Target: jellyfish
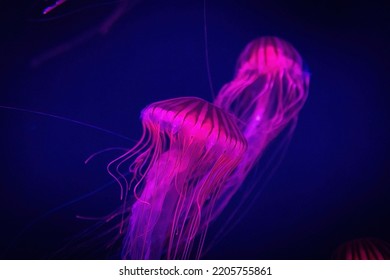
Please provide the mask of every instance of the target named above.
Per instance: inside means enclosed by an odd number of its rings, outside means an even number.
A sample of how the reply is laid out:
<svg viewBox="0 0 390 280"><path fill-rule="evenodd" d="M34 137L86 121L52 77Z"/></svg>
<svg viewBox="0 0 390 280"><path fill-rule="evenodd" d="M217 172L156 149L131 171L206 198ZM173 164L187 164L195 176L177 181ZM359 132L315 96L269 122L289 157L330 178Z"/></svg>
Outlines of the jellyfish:
<svg viewBox="0 0 390 280"><path fill-rule="evenodd" d="M201 99L193 97L182 97L153 103L145 108L141 114L144 131L140 141L131 149L108 164L108 171L121 186L123 204L121 229L124 233L122 248L122 257L126 259L177 259L200 258L204 241L215 204L221 194L226 181L240 162L246 149L246 141L242 135L233 117L216 106ZM126 172L131 173L131 178L126 177ZM133 195L129 194L131 189Z"/></svg>
<svg viewBox="0 0 390 280"><path fill-rule="evenodd" d="M375 238L361 238L346 242L337 248L332 257L333 259L344 260L390 260L390 244L382 240Z"/></svg>
<svg viewBox="0 0 390 280"><path fill-rule="evenodd" d="M242 160L228 180L217 206L213 212L214 217L219 216L231 199L246 179L249 173L258 162L266 149L273 140L284 131L286 132L282 143L287 143L291 137L297 122L299 113L307 99L309 82L309 73L304 69L301 57L291 44L279 38L273 37L261 37L252 41L247 45L238 58L235 75L232 81L224 85L214 101L215 105L234 115L237 121L237 125L245 138L248 146ZM253 190L255 183L245 191L245 199L253 195Z"/></svg>

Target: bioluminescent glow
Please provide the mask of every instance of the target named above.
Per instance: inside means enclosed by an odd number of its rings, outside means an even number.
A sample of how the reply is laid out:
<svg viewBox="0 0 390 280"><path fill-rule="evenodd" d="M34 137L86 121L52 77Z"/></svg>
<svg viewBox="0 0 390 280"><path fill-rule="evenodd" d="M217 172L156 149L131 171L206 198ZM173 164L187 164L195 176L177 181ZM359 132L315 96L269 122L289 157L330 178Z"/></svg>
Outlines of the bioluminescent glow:
<svg viewBox="0 0 390 280"><path fill-rule="evenodd" d="M221 199L222 188L226 187L226 180L241 161L247 145L237 125L231 116L215 106L201 99L193 97L184 97L153 103L145 108L141 115L144 131L142 138L134 147L107 165L108 171L118 182L123 190L122 227L125 235L122 248L122 257L133 259L175 259L200 258L208 226L212 216L216 201ZM135 201L131 201L129 194L130 189L134 192ZM130 172L133 176L126 179L125 172ZM193 251L195 242L198 249ZM127 171L121 171L125 165ZM130 216L124 216L128 211Z"/></svg>

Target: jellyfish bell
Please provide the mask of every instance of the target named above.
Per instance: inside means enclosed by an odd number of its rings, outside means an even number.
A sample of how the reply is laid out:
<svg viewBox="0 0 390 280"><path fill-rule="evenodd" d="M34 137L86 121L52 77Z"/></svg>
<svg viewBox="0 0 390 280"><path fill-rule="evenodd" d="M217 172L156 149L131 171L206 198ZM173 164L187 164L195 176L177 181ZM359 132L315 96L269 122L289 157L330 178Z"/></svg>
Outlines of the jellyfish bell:
<svg viewBox="0 0 390 280"><path fill-rule="evenodd" d="M291 44L282 39L274 37L261 37L250 42L245 48L238 59L236 69L238 73L237 74L243 75L248 71L255 71L260 75L274 72L278 72L284 69L299 74L302 70L302 60L299 54Z"/></svg>
<svg viewBox="0 0 390 280"><path fill-rule="evenodd" d="M129 210L128 223L124 230L125 234L122 249L122 257L134 259L158 259L162 257L172 259L199 258L214 205L226 180L239 163L246 149L246 142L232 116L214 105L196 97L183 97L157 102L146 107L141 114L144 131L142 138L135 147L113 161L108 166L109 173L117 180L124 191L123 200L123 218ZM128 165L133 177L127 178L121 170L124 165ZM132 190L136 199L132 203L128 198L128 190ZM196 253L192 250L196 237L198 237Z"/></svg>
<svg viewBox="0 0 390 280"><path fill-rule="evenodd" d="M332 259L343 260L390 260L390 244L382 240L375 238L360 238L353 240L349 241L341 245L337 248L333 254Z"/></svg>
<svg viewBox="0 0 390 280"><path fill-rule="evenodd" d="M213 103L231 113L239 120L238 125L241 131L248 142L248 155L252 160L252 165L259 158L268 144L284 129L290 125L294 127L299 113L308 95L309 74L304 70L301 57L291 44L281 39L274 37L261 37L250 42L239 56L235 76L232 81L223 86Z"/></svg>
<svg viewBox="0 0 390 280"><path fill-rule="evenodd" d="M199 98L193 97L182 97L154 103L148 106L142 111L141 118L144 123L148 126L156 128L160 132L167 133L167 136L175 136L193 141L198 140L204 144L201 145L221 147L227 152L233 153L242 150L242 144L243 138L241 134L234 123L234 118L219 108Z"/></svg>
<svg viewBox="0 0 390 280"><path fill-rule="evenodd" d="M214 103L224 109L228 109L231 112L241 121L240 124L242 130L250 131L251 123L261 127L262 130L268 127L267 131L274 130L274 134L280 132L286 125L290 121L295 118L302 107L307 97L309 80L309 76L308 72L304 70L302 60L299 54L292 45L281 39L274 37L261 37L249 43L240 55L237 63L235 76L233 80L225 85L219 93Z"/></svg>

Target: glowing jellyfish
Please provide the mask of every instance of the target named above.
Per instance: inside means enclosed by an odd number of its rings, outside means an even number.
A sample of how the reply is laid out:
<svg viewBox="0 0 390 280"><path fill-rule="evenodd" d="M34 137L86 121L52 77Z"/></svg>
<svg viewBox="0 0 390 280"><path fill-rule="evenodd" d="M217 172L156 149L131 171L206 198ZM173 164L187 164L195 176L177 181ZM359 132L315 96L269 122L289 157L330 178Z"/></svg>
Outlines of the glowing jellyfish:
<svg viewBox="0 0 390 280"><path fill-rule="evenodd" d="M345 243L338 247L334 253L332 258L342 260L390 260L390 244L382 240L374 238L360 238Z"/></svg>
<svg viewBox="0 0 390 280"><path fill-rule="evenodd" d="M201 99L193 97L184 97L154 103L146 107L141 114L144 131L142 138L135 147L113 161L108 166L109 173L119 182L123 191L123 214L129 211L128 224L124 227L125 235L122 248L122 257L133 259L176 259L199 258L201 253L207 229L216 201L219 197L227 179L240 162L246 149L246 142L232 117L217 107ZM131 179L125 177L125 171L121 171L125 164L132 175ZM136 201L131 202L129 192L131 188ZM193 251L195 237L197 249Z"/></svg>
<svg viewBox="0 0 390 280"><path fill-rule="evenodd" d="M301 57L292 45L281 39L274 37L261 37L250 42L239 56L235 75L232 81L223 86L216 98L214 104L236 116L239 127L248 144L247 150L242 161L229 180L222 195L223 199L213 214L217 217L240 187L250 171L260 158L269 144L284 130L288 127L285 140L290 138L297 122L299 112L304 104L308 94L309 74L304 70ZM248 188L247 195L252 193Z"/></svg>

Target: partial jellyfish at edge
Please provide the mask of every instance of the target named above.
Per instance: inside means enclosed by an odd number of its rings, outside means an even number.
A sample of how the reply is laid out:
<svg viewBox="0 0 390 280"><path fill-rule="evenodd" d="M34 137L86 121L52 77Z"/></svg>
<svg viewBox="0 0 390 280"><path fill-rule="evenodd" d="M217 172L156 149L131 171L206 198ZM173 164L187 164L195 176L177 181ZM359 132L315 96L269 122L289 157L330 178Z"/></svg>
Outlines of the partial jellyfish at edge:
<svg viewBox="0 0 390 280"><path fill-rule="evenodd" d="M336 249L332 256L332 259L341 260L390 260L390 244L387 242L380 239L374 238L360 238L345 242Z"/></svg>

